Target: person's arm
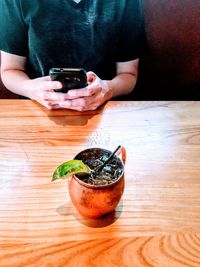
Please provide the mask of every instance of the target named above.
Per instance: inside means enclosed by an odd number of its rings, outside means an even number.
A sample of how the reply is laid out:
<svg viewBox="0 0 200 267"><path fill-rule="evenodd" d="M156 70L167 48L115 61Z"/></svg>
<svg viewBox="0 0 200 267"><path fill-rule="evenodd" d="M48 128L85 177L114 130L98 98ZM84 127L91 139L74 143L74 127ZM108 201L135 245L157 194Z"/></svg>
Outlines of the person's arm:
<svg viewBox="0 0 200 267"><path fill-rule="evenodd" d="M107 81L107 84L110 89L112 93L112 97L120 96L121 95L125 95L129 93L133 90L135 86L137 81L138 71L138 65L139 59L135 59L137 60L127 61L129 62L123 62L117 63L117 74L115 78L110 81Z"/></svg>
<svg viewBox="0 0 200 267"><path fill-rule="evenodd" d="M1 51L1 74L2 80L7 89L8 89L14 93L27 97L29 92L24 88L24 82L29 80L29 78L25 71L26 57L19 56L11 54Z"/></svg>
<svg viewBox="0 0 200 267"><path fill-rule="evenodd" d="M74 89L69 91L68 94L73 99L60 102L61 107L73 109L81 111L92 110L96 109L105 102L114 97L127 94L131 92L134 88L136 84L138 72L138 63L139 59L130 61L117 63L117 73L115 77L111 80L102 80L93 72L88 72L87 76L89 85L85 88L81 89Z"/></svg>
<svg viewBox="0 0 200 267"><path fill-rule="evenodd" d="M38 102L50 109L59 107L59 102L64 99L64 94L59 94L54 92L53 89L59 89L63 86L60 82L54 81L50 81L49 76L39 78L35 79L30 79L26 72L26 57L19 56L11 54L1 51L1 74L2 80L7 89L19 95L21 95L37 101Z"/></svg>

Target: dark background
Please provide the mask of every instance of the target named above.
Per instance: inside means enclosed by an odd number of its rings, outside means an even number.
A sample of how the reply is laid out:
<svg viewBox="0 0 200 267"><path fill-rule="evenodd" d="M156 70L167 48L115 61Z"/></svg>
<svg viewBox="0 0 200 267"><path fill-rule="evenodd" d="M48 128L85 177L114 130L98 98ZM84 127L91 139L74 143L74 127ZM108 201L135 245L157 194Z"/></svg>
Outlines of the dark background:
<svg viewBox="0 0 200 267"><path fill-rule="evenodd" d="M138 81L135 89L132 94L125 97L119 98L126 100L200 100L200 0L142 0L142 5L144 20L144 30L146 38L146 51L140 60ZM19 98L5 89L0 80L0 98Z"/></svg>

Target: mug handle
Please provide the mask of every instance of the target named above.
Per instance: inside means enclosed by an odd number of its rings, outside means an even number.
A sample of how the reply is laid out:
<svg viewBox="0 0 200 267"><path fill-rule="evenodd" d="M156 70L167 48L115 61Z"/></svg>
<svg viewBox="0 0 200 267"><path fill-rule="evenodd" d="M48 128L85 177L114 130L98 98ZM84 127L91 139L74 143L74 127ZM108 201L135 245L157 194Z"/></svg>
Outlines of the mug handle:
<svg viewBox="0 0 200 267"><path fill-rule="evenodd" d="M121 146L120 147L116 152L116 155L120 156L121 153L121 158L123 162L124 166L126 162L126 151L125 147Z"/></svg>

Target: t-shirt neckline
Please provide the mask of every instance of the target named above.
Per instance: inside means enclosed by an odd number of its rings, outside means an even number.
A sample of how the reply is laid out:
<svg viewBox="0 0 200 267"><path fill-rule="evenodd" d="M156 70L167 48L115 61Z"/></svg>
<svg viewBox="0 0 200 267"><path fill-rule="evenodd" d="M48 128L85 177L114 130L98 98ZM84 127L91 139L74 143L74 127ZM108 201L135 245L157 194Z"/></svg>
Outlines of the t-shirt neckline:
<svg viewBox="0 0 200 267"><path fill-rule="evenodd" d="M78 8L83 4L84 0L82 0L79 2L78 3L73 0L68 0L68 1L73 7Z"/></svg>

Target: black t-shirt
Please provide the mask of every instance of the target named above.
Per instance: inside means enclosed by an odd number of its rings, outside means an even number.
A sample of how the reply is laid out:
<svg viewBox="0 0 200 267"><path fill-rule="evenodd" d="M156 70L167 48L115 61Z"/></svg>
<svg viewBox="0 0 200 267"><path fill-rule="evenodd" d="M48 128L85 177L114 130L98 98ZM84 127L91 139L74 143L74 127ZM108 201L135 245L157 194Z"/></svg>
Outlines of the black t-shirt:
<svg viewBox="0 0 200 267"><path fill-rule="evenodd" d="M144 38L143 23L140 4L139 0L81 0L78 4L71 0L0 0L0 49L9 53L27 57L27 72L30 78L34 78L46 75L48 75L50 67L58 67L83 68L87 71L93 71L103 79L111 79L115 76L116 66L116 62L122 62L132 60L138 58L143 50Z"/></svg>

